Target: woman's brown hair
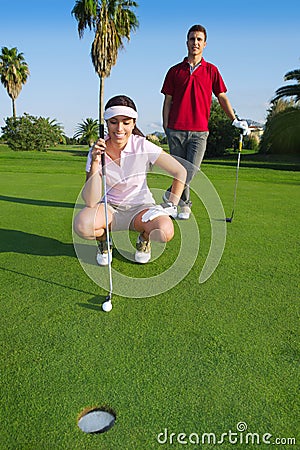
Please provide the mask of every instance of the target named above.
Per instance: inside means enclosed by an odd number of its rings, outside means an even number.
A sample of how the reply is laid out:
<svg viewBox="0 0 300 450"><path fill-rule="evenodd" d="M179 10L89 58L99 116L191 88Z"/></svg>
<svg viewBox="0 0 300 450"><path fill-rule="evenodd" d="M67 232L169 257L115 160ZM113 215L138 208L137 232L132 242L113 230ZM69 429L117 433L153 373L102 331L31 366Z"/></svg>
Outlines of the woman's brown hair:
<svg viewBox="0 0 300 450"><path fill-rule="evenodd" d="M137 111L136 105L135 104L132 99L124 95L117 95L108 100L108 101L105 106L105 110L111 107L116 106L124 106L129 107ZM144 137L144 135L135 124L135 126L132 132L132 134L137 135Z"/></svg>

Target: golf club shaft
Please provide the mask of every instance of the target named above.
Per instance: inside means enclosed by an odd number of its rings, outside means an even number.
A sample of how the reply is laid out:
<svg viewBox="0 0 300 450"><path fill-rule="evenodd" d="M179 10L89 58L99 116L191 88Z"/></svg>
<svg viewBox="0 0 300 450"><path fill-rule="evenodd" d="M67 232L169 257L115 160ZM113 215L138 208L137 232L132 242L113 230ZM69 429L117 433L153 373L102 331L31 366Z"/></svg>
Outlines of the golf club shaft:
<svg viewBox="0 0 300 450"><path fill-rule="evenodd" d="M238 175L240 163L240 158L241 154L239 151L238 155L238 159L236 173L236 178L234 194L233 211L234 211L236 203L237 191L238 179Z"/></svg>
<svg viewBox="0 0 300 450"><path fill-rule="evenodd" d="M106 234L108 253L108 260L109 282L109 298L111 299L113 289L112 280L111 259L110 236L109 232L108 211L107 193L106 174L105 153L103 152L101 155L102 174L103 190L103 194L105 213ZM101 138L104 138L104 125L100 123L100 127L99 129Z"/></svg>
<svg viewBox="0 0 300 450"><path fill-rule="evenodd" d="M237 162L236 177L234 193L233 210L232 209L231 220L233 219L233 218L236 202L237 193L238 177L240 162L241 154L243 143L243 133L240 133L239 141L238 156Z"/></svg>

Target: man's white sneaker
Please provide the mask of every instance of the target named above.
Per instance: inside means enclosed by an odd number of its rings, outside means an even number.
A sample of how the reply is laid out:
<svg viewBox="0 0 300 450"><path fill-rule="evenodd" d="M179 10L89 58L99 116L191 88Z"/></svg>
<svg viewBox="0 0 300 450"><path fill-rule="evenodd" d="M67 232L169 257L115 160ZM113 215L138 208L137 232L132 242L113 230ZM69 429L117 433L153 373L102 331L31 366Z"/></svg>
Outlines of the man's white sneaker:
<svg viewBox="0 0 300 450"><path fill-rule="evenodd" d="M97 241L98 248L96 258L98 265L103 266L107 266L109 263L109 256L110 258L110 262L112 262L112 242L110 242L110 252L108 252L108 250L107 241L105 240L103 241Z"/></svg>
<svg viewBox="0 0 300 450"><path fill-rule="evenodd" d="M170 202L166 202L168 203L162 203L161 206L162 207L164 212L174 219L178 218L177 217L178 212L177 210L177 206Z"/></svg>
<svg viewBox="0 0 300 450"><path fill-rule="evenodd" d="M151 258L151 242L149 241L143 240L143 238L139 234L136 244L135 261L139 263L144 264L148 262Z"/></svg>
<svg viewBox="0 0 300 450"><path fill-rule="evenodd" d="M180 213L178 215L178 219L184 220L188 220L190 218L191 210L190 206L186 205L185 205L180 208Z"/></svg>

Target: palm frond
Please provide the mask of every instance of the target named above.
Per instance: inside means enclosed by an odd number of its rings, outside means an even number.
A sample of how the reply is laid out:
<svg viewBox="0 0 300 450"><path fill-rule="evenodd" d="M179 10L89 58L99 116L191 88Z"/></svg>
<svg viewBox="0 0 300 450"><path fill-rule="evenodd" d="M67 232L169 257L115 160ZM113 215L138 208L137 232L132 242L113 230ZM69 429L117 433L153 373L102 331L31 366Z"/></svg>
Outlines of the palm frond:
<svg viewBox="0 0 300 450"><path fill-rule="evenodd" d="M284 80L287 81L294 80L300 83L300 69L296 69L291 71L290 71L286 74L285 75Z"/></svg>
<svg viewBox="0 0 300 450"><path fill-rule="evenodd" d="M281 98L286 97L294 97L296 102L300 101L300 85L298 84L293 84L295 85L290 85L284 86L276 90L275 97L274 95L273 102Z"/></svg>
<svg viewBox="0 0 300 450"><path fill-rule="evenodd" d="M98 0L77 0L71 12L72 15L74 16L78 23L78 33L80 38L82 38L84 34L85 29L88 28L91 30L95 28L96 19L97 15Z"/></svg>

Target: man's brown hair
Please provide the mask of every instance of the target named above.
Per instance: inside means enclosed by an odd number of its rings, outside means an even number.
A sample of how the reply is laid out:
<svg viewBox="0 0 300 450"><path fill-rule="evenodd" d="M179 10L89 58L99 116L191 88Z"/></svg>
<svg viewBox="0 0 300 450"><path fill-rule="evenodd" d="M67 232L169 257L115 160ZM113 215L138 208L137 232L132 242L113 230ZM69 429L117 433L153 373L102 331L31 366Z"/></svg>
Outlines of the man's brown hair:
<svg viewBox="0 0 300 450"><path fill-rule="evenodd" d="M206 30L203 26L198 24L199 25L193 25L189 30L187 34L187 40L189 40L189 34L192 32L197 32L195 31L202 32L203 32L205 37L205 42L207 39L207 34Z"/></svg>

